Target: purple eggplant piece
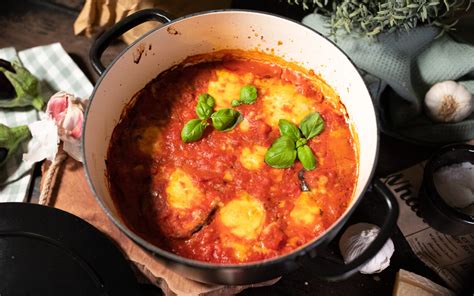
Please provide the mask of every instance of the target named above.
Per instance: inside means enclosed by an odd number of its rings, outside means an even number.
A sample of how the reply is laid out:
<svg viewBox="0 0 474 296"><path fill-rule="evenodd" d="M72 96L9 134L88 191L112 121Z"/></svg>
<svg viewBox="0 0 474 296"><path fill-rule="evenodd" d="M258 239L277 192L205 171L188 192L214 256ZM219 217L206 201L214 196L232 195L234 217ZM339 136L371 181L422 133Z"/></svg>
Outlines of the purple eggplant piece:
<svg viewBox="0 0 474 296"><path fill-rule="evenodd" d="M8 149L3 147L0 147L0 163L2 163L6 158L8 154Z"/></svg>
<svg viewBox="0 0 474 296"><path fill-rule="evenodd" d="M17 95L15 90L13 86L3 72L0 72L0 100L9 100L15 98ZM10 72L15 73L16 73L15 69L13 67L10 62L6 61L7 60L0 59L0 66Z"/></svg>
<svg viewBox="0 0 474 296"><path fill-rule="evenodd" d="M1 67L11 72L16 74L16 70L15 70L10 62L2 59L0 59L0 67Z"/></svg>
<svg viewBox="0 0 474 296"><path fill-rule="evenodd" d="M17 96L14 88L3 72L0 72L0 100L9 100L13 99Z"/></svg>

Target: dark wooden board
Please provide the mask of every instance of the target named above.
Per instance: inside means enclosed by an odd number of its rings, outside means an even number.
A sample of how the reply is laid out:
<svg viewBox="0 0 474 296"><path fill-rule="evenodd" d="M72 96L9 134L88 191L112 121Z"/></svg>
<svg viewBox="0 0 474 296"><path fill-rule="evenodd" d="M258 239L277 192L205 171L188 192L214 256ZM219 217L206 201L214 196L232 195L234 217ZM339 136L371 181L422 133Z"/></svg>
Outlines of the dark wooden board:
<svg viewBox="0 0 474 296"><path fill-rule="evenodd" d="M12 46L19 50L52 43L56 42L60 42L65 49L84 72L89 79L93 82L97 81L98 76L93 70L89 62L88 56L92 40L82 36L75 36L73 32L73 25L83 1L63 1L57 0L53 1L3 0L0 3L0 48ZM110 47L104 54L103 61L106 63L112 60L126 45L118 41Z"/></svg>

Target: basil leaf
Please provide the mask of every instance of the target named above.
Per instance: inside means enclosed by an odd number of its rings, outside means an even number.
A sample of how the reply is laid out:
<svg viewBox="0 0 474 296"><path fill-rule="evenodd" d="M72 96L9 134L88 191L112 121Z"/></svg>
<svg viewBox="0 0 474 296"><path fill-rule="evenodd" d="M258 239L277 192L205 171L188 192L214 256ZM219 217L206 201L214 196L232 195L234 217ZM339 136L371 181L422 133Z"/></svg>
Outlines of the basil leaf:
<svg viewBox="0 0 474 296"><path fill-rule="evenodd" d="M296 154L295 145L294 141L288 136L281 136L275 140L267 151L265 155L265 162L272 167L277 168L287 168L292 166L296 158Z"/></svg>
<svg viewBox="0 0 474 296"><path fill-rule="evenodd" d="M229 109L225 108L227 109L221 109L215 112L211 115L212 124L217 130L222 131L228 131L233 129L236 125L241 122L243 118L239 112L233 109Z"/></svg>
<svg viewBox="0 0 474 296"><path fill-rule="evenodd" d="M255 102L257 97L257 90L255 86L249 85L245 85L247 86L242 87L240 91L240 102L246 104L251 104Z"/></svg>
<svg viewBox="0 0 474 296"><path fill-rule="evenodd" d="M301 138L297 140L295 144L296 144L296 149L297 149L302 146L306 144L307 142L308 141L304 138Z"/></svg>
<svg viewBox="0 0 474 296"><path fill-rule="evenodd" d="M206 93L204 94L199 95L198 100L198 102L195 111L198 116L201 120L205 120L209 118L213 112L213 109L215 105L215 99L210 95Z"/></svg>
<svg viewBox="0 0 474 296"><path fill-rule="evenodd" d="M241 101L237 100L232 100L231 103L232 107L236 107L241 105L242 104Z"/></svg>
<svg viewBox="0 0 474 296"><path fill-rule="evenodd" d="M292 123L289 121L284 119L280 119L278 125L279 123L279 128L281 135L284 135L290 137L293 141L297 141L301 138L301 134L300 131L297 126Z"/></svg>
<svg viewBox="0 0 474 296"><path fill-rule="evenodd" d="M203 122L202 120L198 119L192 119L186 123L181 132L181 137L182 141L186 143L193 142L199 140L202 136L204 131L208 124L207 122Z"/></svg>
<svg viewBox="0 0 474 296"><path fill-rule="evenodd" d="M316 159L314 154L311 149L308 145L303 145L297 149L297 152L298 158L306 170L312 170L316 168Z"/></svg>
<svg viewBox="0 0 474 296"><path fill-rule="evenodd" d="M322 118L318 112L312 112L305 117L300 124L300 127L301 131L306 138L308 140L321 133L324 129L324 122Z"/></svg>

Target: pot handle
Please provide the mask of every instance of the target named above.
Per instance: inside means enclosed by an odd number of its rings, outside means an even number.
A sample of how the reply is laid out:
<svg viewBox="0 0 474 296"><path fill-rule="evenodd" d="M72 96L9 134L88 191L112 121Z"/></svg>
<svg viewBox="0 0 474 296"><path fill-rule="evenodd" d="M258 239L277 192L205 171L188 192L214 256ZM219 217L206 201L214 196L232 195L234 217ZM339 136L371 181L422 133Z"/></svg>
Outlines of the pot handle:
<svg viewBox="0 0 474 296"><path fill-rule="evenodd" d="M104 72L105 68L100 59L103 53L112 41L116 39L126 32L135 27L147 21L154 20L163 23L170 22L173 18L165 12L159 9L145 9L136 12L117 23L95 40L89 52L89 57L94 70L100 75Z"/></svg>
<svg viewBox="0 0 474 296"><path fill-rule="evenodd" d="M390 237L395 227L399 213L399 209L398 204L394 196L386 186L379 180L375 180L372 185L375 192L384 199L387 210L386 217L378 235L366 249L361 254L348 264L344 264L333 259L317 256L311 260L318 269L319 277L329 280L341 280L347 278L359 270L361 266L376 255Z"/></svg>

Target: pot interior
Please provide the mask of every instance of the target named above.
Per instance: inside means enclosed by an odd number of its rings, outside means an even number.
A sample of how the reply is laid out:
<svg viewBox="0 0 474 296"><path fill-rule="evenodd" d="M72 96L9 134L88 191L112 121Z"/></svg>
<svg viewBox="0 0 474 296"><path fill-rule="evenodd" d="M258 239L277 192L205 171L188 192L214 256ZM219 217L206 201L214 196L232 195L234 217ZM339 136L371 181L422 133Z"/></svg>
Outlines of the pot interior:
<svg viewBox="0 0 474 296"><path fill-rule="evenodd" d="M114 218L122 229L126 228L109 193L105 162L109 142L114 128L119 121L124 108L134 95L161 72L181 62L189 56L227 49L258 50L281 57L286 60L297 64L320 75L339 95L347 110L359 143L359 174L353 198L346 211L328 231L342 220L361 196L371 176L377 153L377 127L374 109L370 96L364 83L356 69L347 57L332 43L314 31L298 23L273 15L255 12L229 10L203 13L176 20L157 29L144 36L125 51L110 65L97 84L88 109L83 136L84 156L88 180L106 213Z"/></svg>

